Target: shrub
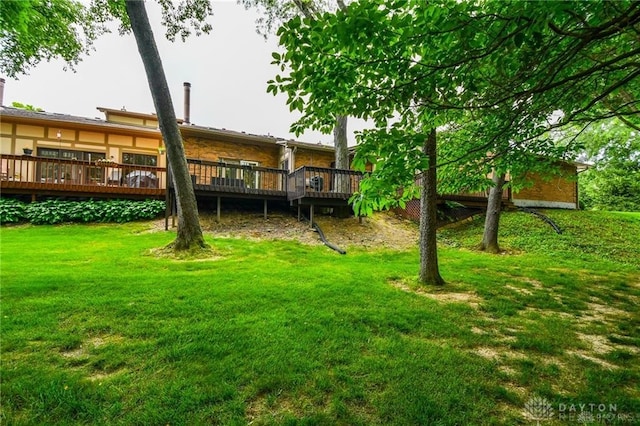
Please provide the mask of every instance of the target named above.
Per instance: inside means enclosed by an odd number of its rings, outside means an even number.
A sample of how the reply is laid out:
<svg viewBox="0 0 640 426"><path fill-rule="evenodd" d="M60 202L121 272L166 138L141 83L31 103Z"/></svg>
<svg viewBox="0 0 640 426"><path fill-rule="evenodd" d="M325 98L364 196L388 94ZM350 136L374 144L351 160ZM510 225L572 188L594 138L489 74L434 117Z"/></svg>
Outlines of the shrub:
<svg viewBox="0 0 640 426"><path fill-rule="evenodd" d="M26 220L26 207L25 203L19 201L14 199L0 198L0 224L9 223L18 223Z"/></svg>
<svg viewBox="0 0 640 426"><path fill-rule="evenodd" d="M165 201L153 200L140 201L122 200L109 200L71 201L49 200L41 202L26 204L10 199L0 199L0 223L17 223L25 220L35 224L53 224L69 222L79 222L83 223L94 222L116 222L120 223L145 219L152 219L158 217L165 209Z"/></svg>

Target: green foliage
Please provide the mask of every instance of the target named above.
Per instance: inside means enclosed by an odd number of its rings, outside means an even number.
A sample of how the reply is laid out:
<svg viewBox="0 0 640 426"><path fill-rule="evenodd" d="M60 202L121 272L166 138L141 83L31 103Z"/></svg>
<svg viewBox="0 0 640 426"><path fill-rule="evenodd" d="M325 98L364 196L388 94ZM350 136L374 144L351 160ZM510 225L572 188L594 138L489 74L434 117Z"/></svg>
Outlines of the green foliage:
<svg viewBox="0 0 640 426"><path fill-rule="evenodd" d="M640 266L640 244L640 213L563 210L547 210L542 212L553 220L562 229L562 234L556 234L550 225L533 215L523 212L504 212L501 219L500 235L502 248L509 252L539 254L552 253L557 259L578 259L584 262L595 262L599 261L630 265L636 267ZM477 216L471 221L441 230L439 236L444 245L474 249L481 237L484 217Z"/></svg>
<svg viewBox="0 0 640 426"><path fill-rule="evenodd" d="M565 136L574 138L584 149L584 161L591 164L588 169L579 175L579 189L580 201L583 208L603 210L624 211L640 211L640 132L616 119L606 122L592 125L578 133L572 132Z"/></svg>
<svg viewBox="0 0 640 426"><path fill-rule="evenodd" d="M79 1L71 0L31 0L27 1L0 1L0 70L7 75L14 78L26 72L40 62L58 58L62 58L71 69L81 61L83 55L88 55L93 48L94 41L101 35L109 31L105 25L108 21L117 20L120 24L120 33L130 32L130 23L126 13L124 0L92 0L88 6ZM211 30L211 25L205 21L212 13L210 0L181 0L176 2L169 0L159 0L162 11L162 23L166 29L166 37L172 41L178 36L184 41L189 35L207 33Z"/></svg>
<svg viewBox="0 0 640 426"><path fill-rule="evenodd" d="M17 223L22 222L26 220L26 204L16 200L9 198L0 198L0 224L13 223Z"/></svg>
<svg viewBox="0 0 640 426"><path fill-rule="evenodd" d="M91 201L67 201L51 200L26 204L12 199L2 198L0 202L0 223L15 223L27 221L33 224L52 224L76 222L84 223L93 222L114 222L118 223L157 218L166 209L163 201L156 200L136 201L125 200Z"/></svg>
<svg viewBox="0 0 640 426"><path fill-rule="evenodd" d="M376 168L369 178L377 179L359 199L387 197L415 172L413 161L422 141L412 135L425 134L432 128L451 133L439 152L439 166L453 190L488 185L483 173L495 167L499 171L511 170L516 174L535 166L542 170L548 167L535 159L540 154L558 158L567 152L552 143L548 137L549 130L575 120L595 120L611 115L612 108L619 114L637 114L637 102L624 99L622 92L638 93L639 74L636 65L640 50L627 48L634 44L639 27L640 5L634 2L578 1L523 2L509 1L462 2L451 0L433 2L413 1L364 0L351 3L347 10L321 14L314 20L295 17L281 27L278 34L286 53L274 55L274 63L282 71L267 85L269 93L286 93L290 109L302 111L302 117L292 125L292 131L299 133L308 128L330 131L336 111L372 121L375 131L360 134L356 157L376 158ZM386 146L382 148L380 134L388 132ZM393 137L390 128L406 138ZM379 200L370 204L386 205L387 200ZM379 191L382 182L387 183L387 190Z"/></svg>
<svg viewBox="0 0 640 426"><path fill-rule="evenodd" d="M617 168L612 164L600 169L590 169L584 172L579 175L579 190L581 207L587 209L618 211L640 211L640 173L636 167L632 170L621 168Z"/></svg>
<svg viewBox="0 0 640 426"><path fill-rule="evenodd" d="M39 112L44 111L43 109L38 107L34 107L33 105L27 104L23 104L19 102L12 102L12 107L20 109L22 109L30 111L34 111Z"/></svg>
<svg viewBox="0 0 640 426"><path fill-rule="evenodd" d="M87 54L96 38L104 30L92 20L86 7L80 2L72 0L58 0L52 1L33 0L29 1L2 1L0 5L0 70L11 78L27 71L41 61L60 57L71 67L78 63L82 54Z"/></svg>

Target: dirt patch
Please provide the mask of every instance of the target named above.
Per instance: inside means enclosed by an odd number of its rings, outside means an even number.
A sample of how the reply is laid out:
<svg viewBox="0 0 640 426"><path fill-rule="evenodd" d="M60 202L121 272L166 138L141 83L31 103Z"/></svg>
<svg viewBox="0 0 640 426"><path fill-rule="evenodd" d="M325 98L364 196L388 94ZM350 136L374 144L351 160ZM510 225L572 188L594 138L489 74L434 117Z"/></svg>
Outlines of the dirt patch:
<svg viewBox="0 0 640 426"><path fill-rule="evenodd" d="M497 360L501 358L501 353L497 350L495 348L485 347L481 347L474 349L473 352L482 357L486 359L493 360Z"/></svg>
<svg viewBox="0 0 640 426"><path fill-rule="evenodd" d="M257 422L262 425L262 421L273 420L282 420L285 415L291 415L298 418L303 417L307 407L313 407L316 409L326 407L326 401L321 402L319 405L317 401L312 401L304 396L298 395L295 399L287 395L280 393L277 395L271 395L263 394L248 402L245 414L248 425Z"/></svg>
<svg viewBox="0 0 640 426"><path fill-rule="evenodd" d="M97 348L104 345L108 343L117 343L123 341L124 337L117 335L105 335L103 336L99 336L93 337L82 342L78 348L72 350L66 351L61 352L61 356L65 358L72 359L78 359L90 356L91 349Z"/></svg>
<svg viewBox="0 0 640 426"><path fill-rule="evenodd" d="M163 258L175 261L209 261L218 260L222 258L216 251L211 248L198 248L181 252L177 252L172 248L164 246L166 247L154 248L149 250L148 255L158 258Z"/></svg>
<svg viewBox="0 0 640 426"><path fill-rule="evenodd" d="M440 291L442 292L429 292L421 288L412 289L406 284L398 280L389 280L391 285L403 291L417 294L421 296L426 297L445 303L464 303L469 305L474 308L478 307L482 300L476 293L457 293Z"/></svg>
<svg viewBox="0 0 640 426"><path fill-rule="evenodd" d="M567 351L568 354L576 356L590 361L601 366L606 369L613 370L618 369L619 367L606 361L599 358L595 357L588 353L584 351L574 350L576 351Z"/></svg>
<svg viewBox="0 0 640 426"><path fill-rule="evenodd" d="M524 288L519 288L508 284L504 286L506 288L520 294L530 296L534 293L529 290Z"/></svg>
<svg viewBox="0 0 640 426"><path fill-rule="evenodd" d="M618 319L627 317L628 313L620 309L598 303L587 303L587 309L580 317L580 322L587 323L614 323Z"/></svg>
<svg viewBox="0 0 640 426"><path fill-rule="evenodd" d="M73 359L79 359L84 357L88 355L86 349L81 346L80 348L68 351L64 351L60 353L64 358Z"/></svg>
<svg viewBox="0 0 640 426"><path fill-rule="evenodd" d="M416 247L419 235L417 224L394 214L390 212L382 212L361 220L351 217L342 219L326 215L316 215L313 220L320 226L328 241L342 248L354 247L373 248L385 248L395 250L404 250ZM313 231L308 222L298 221L295 215L281 212L269 213L266 220L261 213L249 212L223 212L218 223L215 214L202 213L200 217L201 224L204 233L219 238L243 238L251 240L290 240L309 245L322 245L317 232ZM164 220L154 222L153 230L159 231L164 230Z"/></svg>
<svg viewBox="0 0 640 426"><path fill-rule="evenodd" d="M614 349L614 346L609 342L607 338L603 336L597 335L578 333L577 335L580 340L586 343L590 346L591 352L598 354L605 354L609 352Z"/></svg>
<svg viewBox="0 0 640 426"><path fill-rule="evenodd" d="M544 288L544 287L541 282L535 279L530 278L526 277L521 278L522 283L523 282L531 285L534 289L538 289L539 290Z"/></svg>

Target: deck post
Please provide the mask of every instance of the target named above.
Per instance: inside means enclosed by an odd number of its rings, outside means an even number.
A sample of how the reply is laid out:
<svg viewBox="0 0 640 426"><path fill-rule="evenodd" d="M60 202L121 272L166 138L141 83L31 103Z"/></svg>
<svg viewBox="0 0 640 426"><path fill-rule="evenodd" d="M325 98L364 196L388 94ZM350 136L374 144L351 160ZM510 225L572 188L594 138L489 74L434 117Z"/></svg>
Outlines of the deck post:
<svg viewBox="0 0 640 426"><path fill-rule="evenodd" d="M167 187L165 194L165 231L168 231L168 219L170 214L171 208L171 190Z"/></svg>
<svg viewBox="0 0 640 426"><path fill-rule="evenodd" d="M301 220L301 207L300 203L298 203L297 210L297 219L299 223Z"/></svg>
<svg viewBox="0 0 640 426"><path fill-rule="evenodd" d="M310 227L313 228L314 214L314 206L312 203L310 206Z"/></svg>
<svg viewBox="0 0 640 426"><path fill-rule="evenodd" d="M175 228L176 226L177 206L175 196L175 194L173 194L172 201L171 206L172 204L172 228Z"/></svg>
<svg viewBox="0 0 640 426"><path fill-rule="evenodd" d="M216 220L219 224L220 221L221 212L221 198L219 195L217 198L216 216Z"/></svg>
<svg viewBox="0 0 640 426"><path fill-rule="evenodd" d="M264 219L267 220L267 201L265 198L264 203Z"/></svg>

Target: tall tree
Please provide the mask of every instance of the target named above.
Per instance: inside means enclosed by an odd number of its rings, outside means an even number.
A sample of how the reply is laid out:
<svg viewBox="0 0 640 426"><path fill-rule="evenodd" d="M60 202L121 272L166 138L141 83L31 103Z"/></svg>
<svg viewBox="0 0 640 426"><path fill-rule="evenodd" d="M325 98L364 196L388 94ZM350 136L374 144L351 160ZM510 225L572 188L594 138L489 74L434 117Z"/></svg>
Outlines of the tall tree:
<svg viewBox="0 0 640 426"><path fill-rule="evenodd" d="M257 20L257 32L266 37L282 24L295 16L301 16L309 20L316 19L323 11L346 10L346 5L344 1L340 0L334 2L317 0L312 1L304 0L241 0L245 7L255 7L262 13L262 17ZM348 117L339 113L334 115L335 121L333 132L335 151L335 168L340 169L350 169L347 129ZM337 175L334 184L338 190L350 182L341 179L342 175ZM349 192L345 187L341 192Z"/></svg>
<svg viewBox="0 0 640 426"><path fill-rule="evenodd" d="M12 77L27 71L41 61L61 57L71 67L92 49L92 44L99 35L108 32L104 24L114 19L119 20L121 34L133 30L145 68L159 119L161 131L167 147L167 157L175 184L178 209L178 230L176 240L171 244L176 251L205 246L199 219L193 188L186 164L186 159L165 76L142 1L108 0L93 0L89 8L79 2L71 0L60 0L52 1L34 0L30 1L9 1L0 3L0 40L1 52L0 69ZM197 36L212 29L205 19L212 13L209 0L184 0L176 4L168 0L162 0L161 4L166 36L172 41L179 35L184 41L193 31Z"/></svg>
<svg viewBox="0 0 640 426"><path fill-rule="evenodd" d="M389 137L382 141L378 136L393 123L395 131L408 136L417 130L450 126L470 115L490 124L482 138L461 145L451 158L440 156L442 163L473 165L493 152L513 150L512 129L526 128L516 139L514 145L528 148L553 126L546 122L556 109L564 110L564 122L587 119L597 105L614 96L623 88L638 81L637 61L640 49L633 49L640 20L640 4L632 2L529 2L509 1L461 2L445 0L437 2L368 0L351 3L347 12L339 10L312 21L293 18L279 30L280 42L287 50L284 55L276 55L276 60L287 73L276 78L269 90L287 92L291 106L303 112L302 118L291 127L295 130L322 129L331 125L331 111L341 110L353 116L372 119L379 132L363 132L356 156L382 159L354 200L357 206L385 207L392 203L379 199L392 191L380 190L385 184L395 187L416 172L412 164L408 164L419 144L408 147L398 138ZM616 113L631 114L629 104L617 104ZM400 173L389 172L392 168L403 170L406 175L393 183L385 179L399 177ZM543 142L534 152L549 146Z"/></svg>
<svg viewBox="0 0 640 426"><path fill-rule="evenodd" d="M428 161L428 165L423 175L423 181L421 199L420 205L421 209L420 232L420 244L421 260L419 273L421 282L436 285L442 285L445 283L439 272L437 249L437 240L432 237L436 234L437 218L437 206L435 201L437 197L437 150L436 129L432 128L423 145L423 152Z"/></svg>
<svg viewBox="0 0 640 426"><path fill-rule="evenodd" d="M527 178L535 173L551 176L560 171L561 159L572 159L575 155L575 151L554 142L548 133L539 134L541 127L537 121L546 118L537 116L529 111L518 111L510 108L508 111L495 111L489 116L472 117L469 113L450 131L442 133L440 148L445 162L440 163L441 191L445 193L488 191L485 224L480 249L492 253L497 253L501 251L498 239L500 221L503 205L503 191L508 186L514 192L532 184ZM470 157L467 161L460 157L473 148L477 141L482 141L482 147L486 149L486 156L479 158ZM516 126L510 125L509 115L527 116L523 124ZM493 140L487 139L487 135L495 135ZM508 175L511 181L507 181Z"/></svg>
<svg viewBox="0 0 640 426"><path fill-rule="evenodd" d="M158 52L146 11L144 2L137 0L126 0L126 11L129 18L131 29L135 37L140 55L145 68L150 89L159 121L160 128L167 150L167 158L174 183L178 213L178 227L176 240L172 243L172 247L177 251L206 246L199 220L197 203L187 163L182 140L160 56Z"/></svg>

